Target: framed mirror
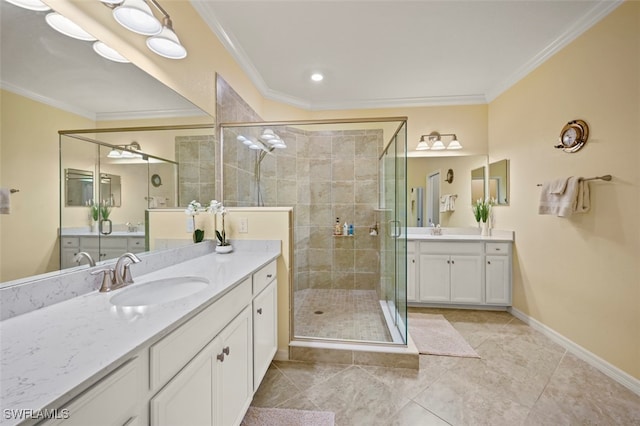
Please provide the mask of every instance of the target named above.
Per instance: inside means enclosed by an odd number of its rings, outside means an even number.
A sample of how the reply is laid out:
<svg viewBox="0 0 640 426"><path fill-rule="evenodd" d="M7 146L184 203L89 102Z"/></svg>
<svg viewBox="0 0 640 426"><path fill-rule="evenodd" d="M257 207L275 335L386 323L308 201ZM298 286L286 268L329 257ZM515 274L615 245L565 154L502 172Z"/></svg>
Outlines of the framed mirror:
<svg viewBox="0 0 640 426"><path fill-rule="evenodd" d="M471 204L475 204L476 200L480 199L484 200L486 196L485 189L485 169L487 169L483 166L471 170Z"/></svg>
<svg viewBox="0 0 640 426"><path fill-rule="evenodd" d="M488 183L489 196L496 201L496 205L509 205L509 161L506 159L505 159L489 164Z"/></svg>
<svg viewBox="0 0 640 426"><path fill-rule="evenodd" d="M71 168L67 168L65 171L65 206L88 206L94 198L94 175L92 171L83 170Z"/></svg>
<svg viewBox="0 0 640 426"><path fill-rule="evenodd" d="M121 207L121 180L120 176L112 174L106 173L101 173L100 178L100 194L102 201L113 207Z"/></svg>

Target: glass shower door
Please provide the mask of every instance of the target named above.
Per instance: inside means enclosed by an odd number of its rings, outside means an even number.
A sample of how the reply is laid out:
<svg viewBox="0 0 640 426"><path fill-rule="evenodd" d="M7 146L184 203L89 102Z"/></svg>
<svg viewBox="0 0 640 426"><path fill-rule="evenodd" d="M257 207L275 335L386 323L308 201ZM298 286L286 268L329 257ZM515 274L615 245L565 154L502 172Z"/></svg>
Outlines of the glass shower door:
<svg viewBox="0 0 640 426"><path fill-rule="evenodd" d="M407 342L406 254L406 123L403 123L398 130L381 158L381 208L383 220L382 224L383 238L381 242L381 295L393 328L391 332L394 341L400 343Z"/></svg>

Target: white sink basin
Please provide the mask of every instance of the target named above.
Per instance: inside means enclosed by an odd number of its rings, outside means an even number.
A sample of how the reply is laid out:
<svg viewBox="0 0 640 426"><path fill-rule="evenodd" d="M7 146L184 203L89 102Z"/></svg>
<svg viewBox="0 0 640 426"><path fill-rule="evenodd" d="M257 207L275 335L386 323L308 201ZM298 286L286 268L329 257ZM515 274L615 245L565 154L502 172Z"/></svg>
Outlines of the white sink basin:
<svg viewBox="0 0 640 426"><path fill-rule="evenodd" d="M157 305L177 300L191 295L203 290L208 287L210 281L205 278L188 276L184 277L176 277L157 280L134 286L130 288L118 291L115 295L110 298L111 305L119 306L136 306Z"/></svg>

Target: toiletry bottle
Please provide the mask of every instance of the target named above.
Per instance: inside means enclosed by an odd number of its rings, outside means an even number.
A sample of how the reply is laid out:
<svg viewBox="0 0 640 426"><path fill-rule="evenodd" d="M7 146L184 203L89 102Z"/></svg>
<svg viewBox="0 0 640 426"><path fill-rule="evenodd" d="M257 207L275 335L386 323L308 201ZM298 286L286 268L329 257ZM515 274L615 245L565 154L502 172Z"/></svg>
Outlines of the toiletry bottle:
<svg viewBox="0 0 640 426"><path fill-rule="evenodd" d="M354 226L353 224L349 224L348 230L349 234L349 235L353 236L354 234Z"/></svg>
<svg viewBox="0 0 640 426"><path fill-rule="evenodd" d="M342 235L342 228L339 222L339 218L337 216L336 221L336 223L334 227L334 235Z"/></svg>
<svg viewBox="0 0 640 426"><path fill-rule="evenodd" d="M349 230L347 222L345 221L343 225L343 235L348 235L348 230Z"/></svg>

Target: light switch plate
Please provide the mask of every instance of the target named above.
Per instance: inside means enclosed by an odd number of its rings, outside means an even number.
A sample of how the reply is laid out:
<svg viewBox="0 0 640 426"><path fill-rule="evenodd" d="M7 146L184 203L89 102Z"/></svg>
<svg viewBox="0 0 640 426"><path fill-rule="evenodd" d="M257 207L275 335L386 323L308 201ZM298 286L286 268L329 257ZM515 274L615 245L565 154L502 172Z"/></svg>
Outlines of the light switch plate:
<svg viewBox="0 0 640 426"><path fill-rule="evenodd" d="M248 233L248 218L244 217L240 217L242 218L239 218L239 233Z"/></svg>

